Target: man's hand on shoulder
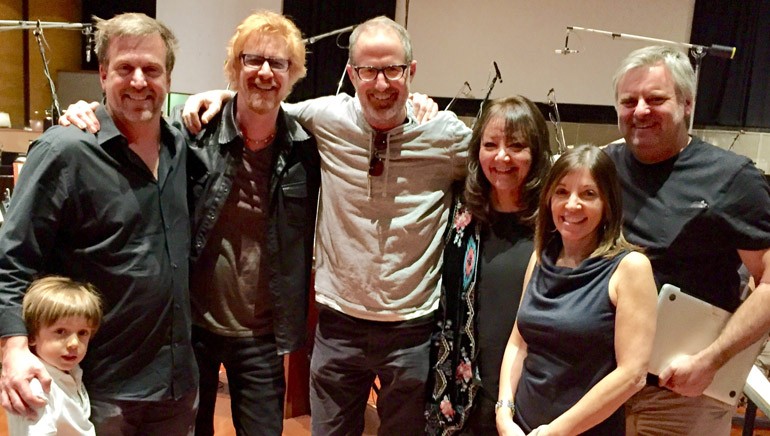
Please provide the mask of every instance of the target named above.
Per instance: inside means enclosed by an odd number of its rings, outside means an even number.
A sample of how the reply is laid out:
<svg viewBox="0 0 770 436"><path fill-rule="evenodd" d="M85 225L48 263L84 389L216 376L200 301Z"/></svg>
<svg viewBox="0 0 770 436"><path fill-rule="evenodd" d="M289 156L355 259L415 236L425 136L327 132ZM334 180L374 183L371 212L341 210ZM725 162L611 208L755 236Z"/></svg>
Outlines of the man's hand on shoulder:
<svg viewBox="0 0 770 436"><path fill-rule="evenodd" d="M425 94L417 93L411 93L409 96L413 106L413 111L418 123L422 124L431 120L437 116L438 112L438 106L435 101Z"/></svg>
<svg viewBox="0 0 770 436"><path fill-rule="evenodd" d="M100 125L98 120L94 114L100 103L96 102L89 103L81 100L73 104L69 105L65 112L61 116L58 121L60 125L65 126L73 125L82 130L86 130L90 133L97 133L100 129Z"/></svg>
<svg viewBox="0 0 770 436"><path fill-rule="evenodd" d="M188 131L196 136L202 129L215 115L221 111L223 104L233 98L234 94L232 91L222 90L212 90L190 96L186 101L184 107L182 114L182 118Z"/></svg>
<svg viewBox="0 0 770 436"><path fill-rule="evenodd" d="M34 392L30 386L30 381L36 378L46 393L50 392L51 378L40 360L29 350L27 336L15 336L2 339L2 349L3 353L2 366L2 374L0 378L0 403L4 409L11 413L32 418L37 416L37 409L45 406L47 401Z"/></svg>

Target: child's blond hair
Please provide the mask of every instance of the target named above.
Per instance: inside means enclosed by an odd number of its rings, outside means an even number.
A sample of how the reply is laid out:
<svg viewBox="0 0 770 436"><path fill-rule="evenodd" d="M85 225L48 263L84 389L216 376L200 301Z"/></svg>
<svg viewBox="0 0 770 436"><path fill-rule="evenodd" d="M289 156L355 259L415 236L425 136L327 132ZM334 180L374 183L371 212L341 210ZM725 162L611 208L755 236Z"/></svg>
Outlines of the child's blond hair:
<svg viewBox="0 0 770 436"><path fill-rule="evenodd" d="M66 277L58 276L49 276L33 281L24 296L22 308L25 324L30 338L36 337L41 328L52 325L61 319L71 317L83 317L88 321L94 332L98 329L103 316L101 299L95 287L91 284L78 282Z"/></svg>

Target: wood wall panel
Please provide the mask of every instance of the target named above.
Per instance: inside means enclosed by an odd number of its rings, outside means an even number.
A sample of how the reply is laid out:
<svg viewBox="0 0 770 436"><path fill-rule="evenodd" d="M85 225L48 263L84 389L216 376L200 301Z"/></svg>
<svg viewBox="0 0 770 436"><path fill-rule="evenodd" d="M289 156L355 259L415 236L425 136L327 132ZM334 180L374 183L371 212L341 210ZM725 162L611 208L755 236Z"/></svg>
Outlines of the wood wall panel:
<svg viewBox="0 0 770 436"><path fill-rule="evenodd" d="M22 38L23 31L0 31L0 111L10 113L11 122L14 127L22 127L24 116L24 94ZM20 20L22 16L22 0L3 0L0 4L0 20Z"/></svg>
<svg viewBox="0 0 770 436"><path fill-rule="evenodd" d="M23 128L27 123L27 117L24 111L24 64L23 39L26 32L29 45L29 86L30 112L38 111L42 114L44 110L50 107L52 101L49 86L43 72L41 56L32 31L9 30L0 32L0 111L9 112L13 128ZM29 13L28 20L32 21L36 20L58 22L80 22L82 11L81 0L3 0L0 4L0 20L23 20L22 8L25 1L28 6ZM46 55L49 60L49 69L54 80L59 70L76 71L80 69L82 53L81 33L75 30L47 29L43 33L47 42Z"/></svg>
<svg viewBox="0 0 770 436"><path fill-rule="evenodd" d="M46 55L49 61L48 67L54 81L59 70L76 71L81 68L81 57L85 55L82 45L81 32L76 30L50 29L43 32L47 42ZM29 81L30 111L30 117L34 117L33 112L37 110L42 118L45 109L49 108L52 103L51 92L43 71L43 64L38 45L30 30L29 35L29 65L30 77ZM59 0L55 1L39 0L29 0L29 20L35 20L55 22L79 22L82 12L81 0Z"/></svg>

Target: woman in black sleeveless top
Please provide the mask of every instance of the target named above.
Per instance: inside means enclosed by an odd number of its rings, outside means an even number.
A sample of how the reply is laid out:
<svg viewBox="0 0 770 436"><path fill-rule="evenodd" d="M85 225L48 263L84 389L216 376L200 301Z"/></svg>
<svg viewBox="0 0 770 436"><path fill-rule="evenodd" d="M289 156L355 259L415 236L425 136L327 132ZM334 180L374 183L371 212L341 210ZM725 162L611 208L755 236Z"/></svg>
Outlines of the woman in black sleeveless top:
<svg viewBox="0 0 770 436"><path fill-rule="evenodd" d="M613 162L600 150L592 146L582 146L566 152L553 166L542 192L535 236L535 251L528 270L528 283L506 351L501 371L496 422L501 435L571 435L575 434L622 435L625 428L622 404L644 386L654 335L656 316L656 289L649 260L624 239L621 232L622 218L621 195Z"/></svg>

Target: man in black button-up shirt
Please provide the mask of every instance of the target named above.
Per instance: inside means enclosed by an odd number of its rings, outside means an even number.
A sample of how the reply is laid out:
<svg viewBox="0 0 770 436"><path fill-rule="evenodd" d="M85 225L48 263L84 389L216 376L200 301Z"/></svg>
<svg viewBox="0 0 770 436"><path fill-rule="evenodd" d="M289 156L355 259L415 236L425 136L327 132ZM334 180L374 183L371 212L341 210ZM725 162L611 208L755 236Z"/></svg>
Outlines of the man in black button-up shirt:
<svg viewBox="0 0 770 436"><path fill-rule="evenodd" d="M200 378L196 435L212 435L220 369L223 364L231 384L233 424L238 435L281 435L285 392L283 355L300 348L305 342L315 217L320 177L320 160L315 139L280 107L297 81L306 75L305 48L299 29L288 18L270 11L259 11L249 16L239 25L230 41L225 69L228 81L238 93L199 135L183 130L188 146L188 191L192 225L192 238L190 288L192 307L192 340ZM100 122L94 119L92 109L99 106L82 102L70 107L60 121L97 132ZM180 106L172 112L171 123L183 128Z"/></svg>
<svg viewBox="0 0 770 436"><path fill-rule="evenodd" d="M37 275L59 274L94 283L103 295L106 317L82 364L85 384L92 399L92 418L98 434L190 434L194 425L197 373L190 340L190 307L188 291L188 263L190 228L186 200L186 146L180 133L161 119L161 108L170 85L175 39L166 27L143 14L124 14L98 24L97 51L106 105L96 112L103 129L94 135L72 127L52 127L31 148L4 223L0 229L0 332L3 348L3 358L0 401L11 412L32 415L42 403L30 394L28 380L38 377L47 391L51 380L40 362L28 349L25 325L21 316L21 302L26 288Z"/></svg>

